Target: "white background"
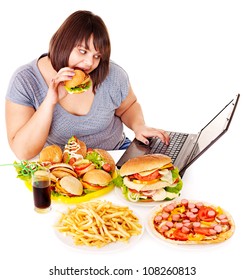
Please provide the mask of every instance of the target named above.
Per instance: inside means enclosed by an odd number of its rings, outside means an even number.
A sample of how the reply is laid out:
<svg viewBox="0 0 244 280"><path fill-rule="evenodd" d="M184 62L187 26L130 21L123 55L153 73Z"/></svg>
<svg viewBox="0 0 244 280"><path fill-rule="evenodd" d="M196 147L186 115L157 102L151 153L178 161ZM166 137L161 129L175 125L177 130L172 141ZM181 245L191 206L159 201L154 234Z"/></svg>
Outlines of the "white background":
<svg viewBox="0 0 244 280"><path fill-rule="evenodd" d="M12 163L16 159L8 147L5 130L4 102L10 76L17 67L30 61L47 51L50 38L67 16L79 9L91 10L102 17L110 33L112 48L112 59L121 65L129 74L132 86L143 108L146 121L148 125L170 130L197 132L207 122L229 101L238 93L244 93L244 22L242 1L229 0L183 1L147 0L135 1L128 0L120 1L108 0L66 1L62 0L36 1L25 0L19 1L8 0L1 9L0 25L1 33L0 54L1 58L0 77L1 82L0 119L1 130L0 147L0 164ZM140 241L128 250L110 254L78 252L64 246L56 240L52 233L50 217L33 214L32 196L19 181L11 167L0 167L2 181L1 188L1 244L0 253L2 261L0 273L2 279L15 279L27 277L38 279L49 279L48 270L56 264L59 268L74 267L111 267L141 269L145 266L197 266L197 274L190 279L221 278L225 276L238 280L243 273L242 267L238 267L237 254L242 259L244 246L243 237L243 160L243 138L243 101L242 96L228 134L221 139L189 169L184 177L184 189L181 196L207 201L223 206L233 215L236 223L236 231L232 239L218 246L193 249L174 248L158 242L145 233ZM137 274L127 279L188 279L183 276L141 276ZM135 208L145 215L146 209ZM88 276L79 276L83 279L94 279ZM79 279L71 276L64 279Z"/></svg>

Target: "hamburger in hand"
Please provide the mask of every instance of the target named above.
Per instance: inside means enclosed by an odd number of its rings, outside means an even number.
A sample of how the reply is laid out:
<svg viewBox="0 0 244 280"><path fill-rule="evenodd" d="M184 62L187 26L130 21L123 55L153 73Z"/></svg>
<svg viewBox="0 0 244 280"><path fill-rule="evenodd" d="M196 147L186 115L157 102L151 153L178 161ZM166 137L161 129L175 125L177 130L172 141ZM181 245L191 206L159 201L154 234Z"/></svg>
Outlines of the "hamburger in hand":
<svg viewBox="0 0 244 280"><path fill-rule="evenodd" d="M76 69L74 70L75 74L72 78L72 80L69 80L65 82L65 88L69 94L78 94L82 93L86 91L91 87L92 83L90 76L84 72L80 69Z"/></svg>
<svg viewBox="0 0 244 280"><path fill-rule="evenodd" d="M123 194L125 198L133 202L138 202L136 201L145 202L158 201L171 200L179 196L183 184L181 179L177 168L173 166L172 162L170 157L160 154L153 154L151 155L146 155L133 158L129 160L121 166L120 175L123 180L121 180L120 185ZM120 180L116 180L117 182Z"/></svg>

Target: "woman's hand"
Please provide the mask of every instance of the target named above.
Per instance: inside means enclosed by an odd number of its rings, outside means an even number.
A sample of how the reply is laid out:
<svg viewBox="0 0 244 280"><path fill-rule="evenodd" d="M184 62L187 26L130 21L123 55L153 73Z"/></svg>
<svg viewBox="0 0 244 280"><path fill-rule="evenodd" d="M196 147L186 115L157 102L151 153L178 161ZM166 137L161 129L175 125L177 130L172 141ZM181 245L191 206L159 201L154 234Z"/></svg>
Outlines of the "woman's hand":
<svg viewBox="0 0 244 280"><path fill-rule="evenodd" d="M120 117L124 124L132 130L134 131L135 135L136 138L140 141L146 144L150 144L147 138L152 137L157 137L161 139L164 143L168 145L169 143L169 135L164 130L150 127L146 126L145 123L142 110L140 105L137 101L137 99L131 87L130 85L128 95L117 110L116 111L116 115Z"/></svg>
<svg viewBox="0 0 244 280"><path fill-rule="evenodd" d="M68 93L65 89L64 86L64 82L68 80L71 80L72 78L75 74L73 69L68 67L67 67L60 69L60 70L56 75L56 76L52 78L50 82L49 87L47 94L47 97L52 104L56 104L57 103L61 100L66 97Z"/></svg>
<svg viewBox="0 0 244 280"><path fill-rule="evenodd" d="M137 127L136 131L135 129L134 131L136 139L137 139L147 145L149 144L149 142L147 138L152 137L157 137L161 139L166 145L168 145L170 140L169 136L167 132L161 129L160 129L149 127L145 125L140 125L142 126Z"/></svg>

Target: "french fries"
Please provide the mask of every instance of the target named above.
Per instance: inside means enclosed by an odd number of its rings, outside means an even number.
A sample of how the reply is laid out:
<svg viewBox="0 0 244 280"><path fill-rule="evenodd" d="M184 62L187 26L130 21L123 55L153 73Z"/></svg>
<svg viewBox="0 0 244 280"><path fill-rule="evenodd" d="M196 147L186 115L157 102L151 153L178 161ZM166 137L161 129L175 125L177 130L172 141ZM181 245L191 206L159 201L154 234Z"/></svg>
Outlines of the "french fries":
<svg viewBox="0 0 244 280"><path fill-rule="evenodd" d="M69 208L67 213L62 213L62 215L55 227L58 231L63 233L72 237L75 245L80 245L95 246L100 248L112 242L122 241L127 242L131 236L141 234L142 230L142 226L139 221L139 220L133 213L133 211L126 206L118 206L111 203L113 202L103 201L94 201L90 202L77 205L74 209Z"/></svg>

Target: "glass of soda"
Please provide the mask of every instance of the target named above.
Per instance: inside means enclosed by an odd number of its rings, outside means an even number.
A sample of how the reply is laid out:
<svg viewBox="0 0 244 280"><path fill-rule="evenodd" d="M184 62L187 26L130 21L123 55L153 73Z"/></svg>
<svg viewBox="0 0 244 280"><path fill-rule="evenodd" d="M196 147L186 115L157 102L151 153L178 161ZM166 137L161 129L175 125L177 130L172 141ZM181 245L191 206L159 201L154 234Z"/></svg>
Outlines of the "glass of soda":
<svg viewBox="0 0 244 280"><path fill-rule="evenodd" d="M50 179L50 173L49 169L45 168L35 171L32 175L32 183L34 202L34 208L36 212L41 213L45 213L50 211L51 209L51 200Z"/></svg>

